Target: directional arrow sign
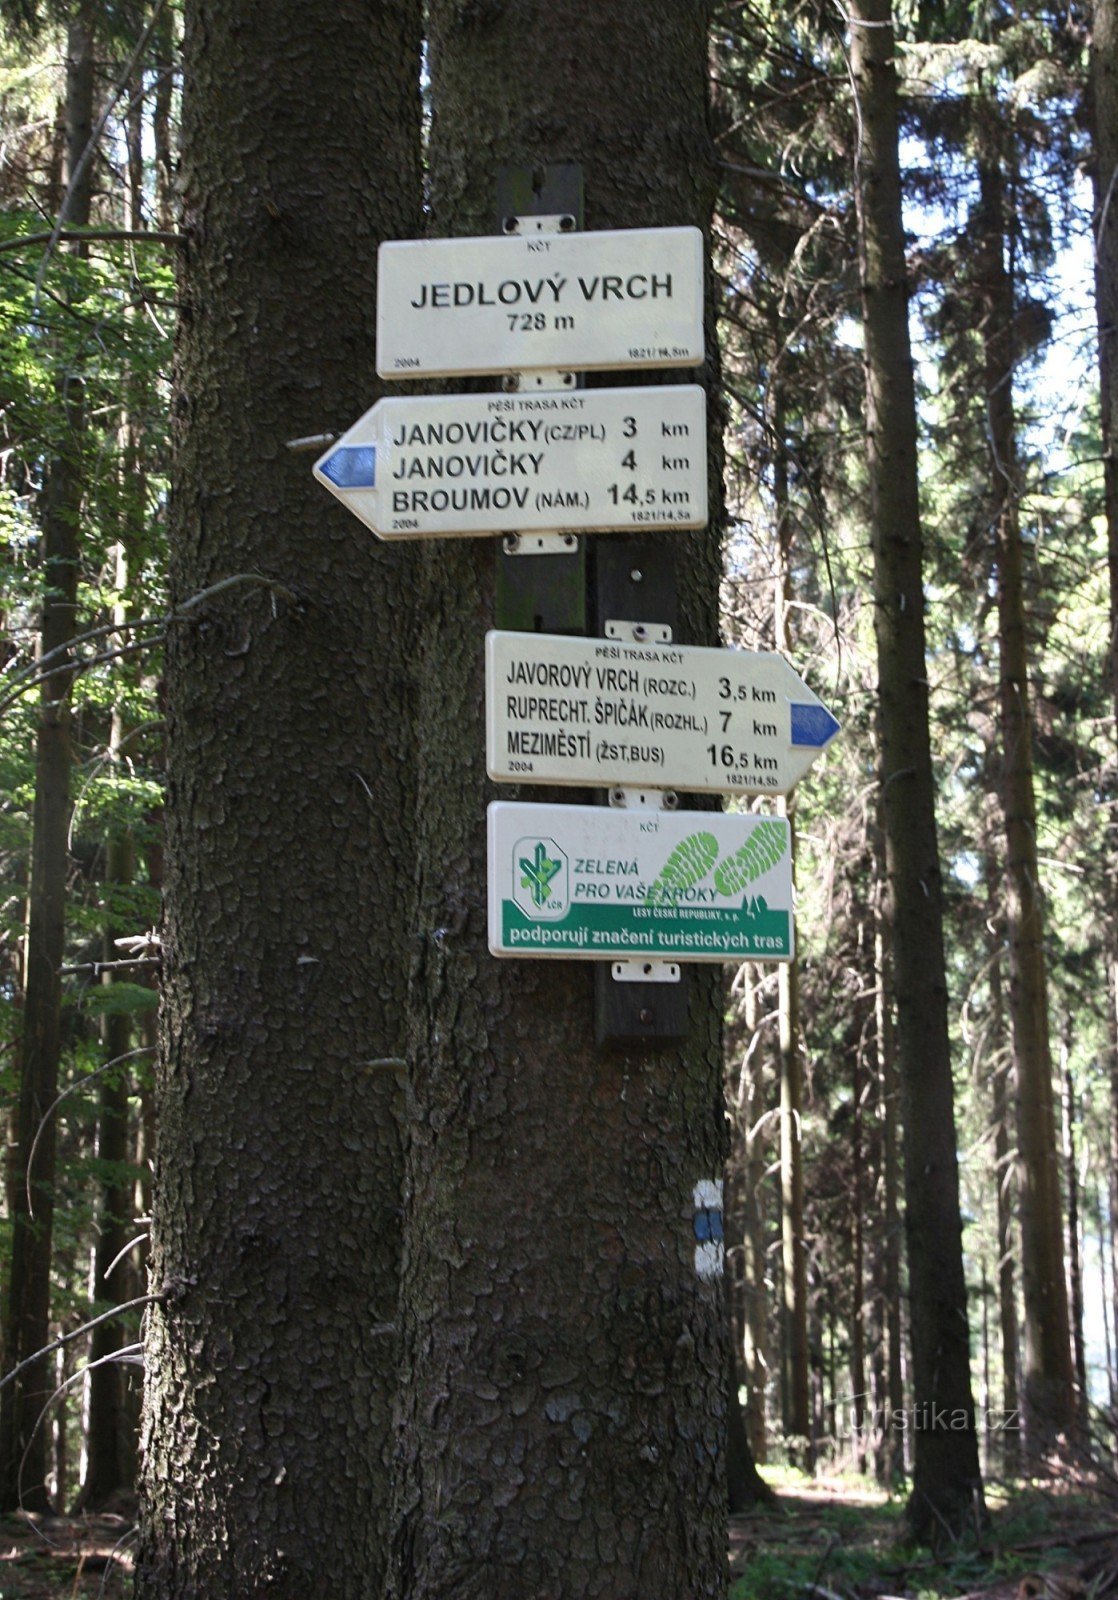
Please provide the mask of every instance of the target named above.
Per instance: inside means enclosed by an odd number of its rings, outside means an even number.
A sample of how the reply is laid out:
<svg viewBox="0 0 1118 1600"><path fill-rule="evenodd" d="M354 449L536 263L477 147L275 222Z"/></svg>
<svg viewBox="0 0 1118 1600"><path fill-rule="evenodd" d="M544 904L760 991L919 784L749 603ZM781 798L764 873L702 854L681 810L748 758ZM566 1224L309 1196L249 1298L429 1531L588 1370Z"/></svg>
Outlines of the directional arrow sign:
<svg viewBox="0 0 1118 1600"><path fill-rule="evenodd" d="M698 385L509 396L471 395L383 399L315 464L315 476L383 539L499 533L535 529L586 531L652 526L703 527L707 521L706 396Z"/></svg>
<svg viewBox="0 0 1118 1600"><path fill-rule="evenodd" d="M689 366L703 361L703 243L698 228L671 228L540 235L387 242L379 249L377 300L377 372L384 378L401 379L470 373L485 374L540 368L594 369Z"/></svg>
<svg viewBox="0 0 1118 1600"><path fill-rule="evenodd" d="M623 958L700 961L787 960L793 956L793 937L790 829L784 818L702 812L630 811L596 807L495 802L488 808L489 945L495 955L612 960Z"/></svg>
<svg viewBox="0 0 1118 1600"><path fill-rule="evenodd" d="M486 639L487 767L497 781L607 786L614 784L747 794L781 794L791 790L839 730L839 723L780 654L494 631Z"/></svg>

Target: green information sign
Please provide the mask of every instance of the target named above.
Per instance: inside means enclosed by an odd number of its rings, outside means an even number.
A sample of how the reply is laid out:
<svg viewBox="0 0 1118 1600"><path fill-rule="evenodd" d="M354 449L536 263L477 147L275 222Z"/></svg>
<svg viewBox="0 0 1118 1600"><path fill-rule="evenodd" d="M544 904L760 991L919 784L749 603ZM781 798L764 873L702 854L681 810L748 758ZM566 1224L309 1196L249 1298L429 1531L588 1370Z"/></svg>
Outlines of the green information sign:
<svg viewBox="0 0 1118 1600"><path fill-rule="evenodd" d="M598 960L639 959L695 961L789 960L794 948L790 832L783 818L698 812L632 811L593 807L494 802L489 808L489 943L494 955Z"/></svg>

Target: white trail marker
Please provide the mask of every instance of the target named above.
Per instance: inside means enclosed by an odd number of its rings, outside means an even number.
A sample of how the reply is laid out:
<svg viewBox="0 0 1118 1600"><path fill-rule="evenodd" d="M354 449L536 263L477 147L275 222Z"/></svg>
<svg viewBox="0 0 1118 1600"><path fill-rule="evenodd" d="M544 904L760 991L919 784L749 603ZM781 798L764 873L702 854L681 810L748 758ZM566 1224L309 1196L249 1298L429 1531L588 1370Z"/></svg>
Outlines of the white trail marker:
<svg viewBox="0 0 1118 1600"><path fill-rule="evenodd" d="M378 251L377 372L387 379L512 372L537 368L572 369L647 368L698 365L703 359L703 245L700 230L686 227L385 242Z"/></svg>
<svg viewBox="0 0 1118 1600"><path fill-rule="evenodd" d="M491 631L486 638L487 771L496 781L608 786L612 784L742 794L783 794L792 789L839 730L839 723L780 654L499 631Z"/></svg>
<svg viewBox="0 0 1118 1600"><path fill-rule="evenodd" d="M652 526L703 527L707 520L706 408L705 393L697 384L503 396L393 397L379 401L314 466L315 477L382 539L483 535L537 529L578 532Z"/></svg>

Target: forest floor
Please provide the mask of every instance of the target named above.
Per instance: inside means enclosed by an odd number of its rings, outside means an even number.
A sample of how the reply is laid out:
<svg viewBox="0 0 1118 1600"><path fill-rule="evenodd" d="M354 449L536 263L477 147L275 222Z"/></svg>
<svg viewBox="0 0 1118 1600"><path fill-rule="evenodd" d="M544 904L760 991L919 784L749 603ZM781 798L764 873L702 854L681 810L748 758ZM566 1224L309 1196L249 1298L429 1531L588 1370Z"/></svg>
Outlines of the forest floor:
<svg viewBox="0 0 1118 1600"><path fill-rule="evenodd" d="M1112 1600L1118 1600L1118 1478L1014 1488L1008 1493L987 1487L988 1527L935 1556L903 1543L904 1498L890 1498L856 1476L810 1478L780 1468L764 1472L779 1498L776 1507L730 1518L731 1600Z"/></svg>
<svg viewBox="0 0 1118 1600"><path fill-rule="evenodd" d="M1008 1495L989 1489L990 1519L988 1529L935 1558L902 1542L903 1498L890 1498L855 1477L827 1476L812 1478L782 1469L765 1471L779 1498L776 1507L730 1518L730 1600L1118 1600L1118 1480L1015 1489ZM131 1588L132 1521L122 1516L0 1518L0 1600L125 1600Z"/></svg>
<svg viewBox="0 0 1118 1600"><path fill-rule="evenodd" d="M131 1588L131 1551L132 1519L110 1515L40 1517L17 1515L0 1518L0 1600L109 1600L123 1600Z"/></svg>

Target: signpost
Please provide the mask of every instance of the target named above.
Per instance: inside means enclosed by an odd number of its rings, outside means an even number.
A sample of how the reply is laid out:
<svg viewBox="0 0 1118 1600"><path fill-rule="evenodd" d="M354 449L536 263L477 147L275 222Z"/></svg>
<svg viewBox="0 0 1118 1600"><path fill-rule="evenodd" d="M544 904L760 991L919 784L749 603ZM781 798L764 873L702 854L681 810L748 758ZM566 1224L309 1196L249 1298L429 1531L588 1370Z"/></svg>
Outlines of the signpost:
<svg viewBox="0 0 1118 1600"><path fill-rule="evenodd" d="M695 227L577 233L565 214L554 231L476 238L388 242L379 248L376 371L387 379L534 373L530 386L509 393L383 398L318 460L315 476L381 539L706 527L706 398L698 385L576 390L575 370L685 367L704 360L704 241ZM787 794L839 730L839 724L782 656L655 643L654 589L633 557L621 608L608 581L598 593L606 639L495 630L486 639L487 766L496 781L761 794ZM791 960L793 953L792 863L789 823L769 816L495 802L488 807L489 945L494 955L610 961L620 990L636 982L640 1036L656 1036L650 989L679 977L679 961Z"/></svg>
<svg viewBox="0 0 1118 1600"><path fill-rule="evenodd" d="M783 794L791 790L835 735L840 725L780 654L494 631L486 637L487 772L497 781L607 786L613 784L746 794Z"/></svg>
<svg viewBox="0 0 1118 1600"><path fill-rule="evenodd" d="M703 244L696 227L385 242L378 251L377 372L388 380L544 369L646 368L691 366L703 361Z"/></svg>
<svg viewBox="0 0 1118 1600"><path fill-rule="evenodd" d="M389 398L377 404L316 462L314 475L382 539L483 535L535 529L585 531L668 525L677 528L704 527L707 521L706 394L697 384L530 394Z"/></svg>
<svg viewBox="0 0 1118 1600"><path fill-rule="evenodd" d="M494 955L638 962L642 962L788 960L793 956L791 833L787 819L752 815L634 810L495 802L488 809L489 946Z"/></svg>

